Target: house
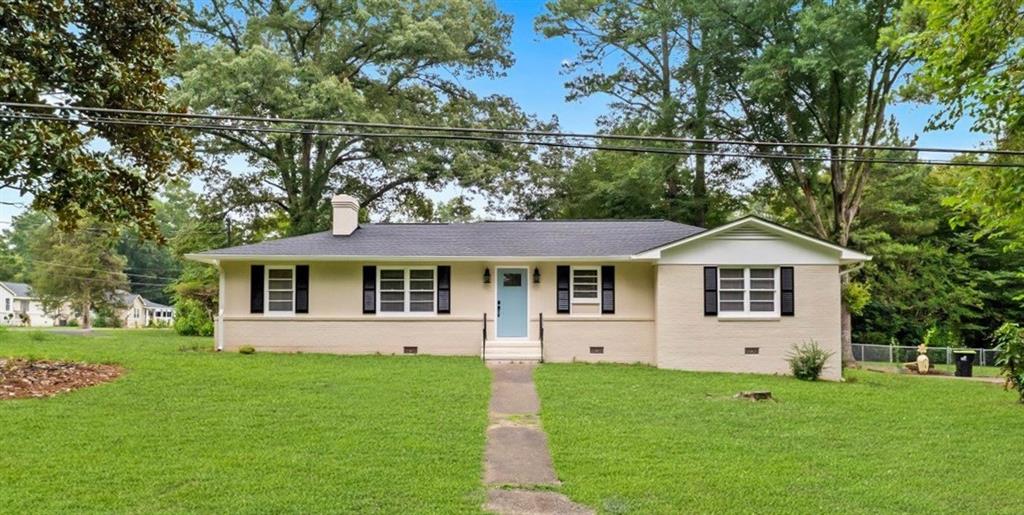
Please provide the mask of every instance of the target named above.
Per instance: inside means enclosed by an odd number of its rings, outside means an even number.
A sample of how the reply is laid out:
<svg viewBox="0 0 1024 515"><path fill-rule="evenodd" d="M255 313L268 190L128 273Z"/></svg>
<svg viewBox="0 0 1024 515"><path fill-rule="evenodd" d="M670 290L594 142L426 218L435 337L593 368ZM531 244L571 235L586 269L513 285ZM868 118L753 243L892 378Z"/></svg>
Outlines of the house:
<svg viewBox="0 0 1024 515"><path fill-rule="evenodd" d="M58 325L58 317L52 315L45 310L40 300L32 295L31 286L25 283L13 282L0 282L0 325L13 326L21 326L42 327Z"/></svg>
<svg viewBox="0 0 1024 515"><path fill-rule="evenodd" d="M170 326L173 322L174 308L148 300L141 295L122 291L119 295L122 307L116 311L117 316L121 323L121 327L132 328L140 328L152 326Z"/></svg>
<svg viewBox="0 0 1024 515"><path fill-rule="evenodd" d="M661 220L597 221L506 221L451 224L358 224L358 202L348 195L333 197L333 227L331 231L191 254L188 258L217 266L220 271L220 308L216 329L216 346L231 350L247 344L261 350L364 354L420 353L446 355L482 355L485 359L512 360L639 362L667 368L706 371L788 373L786 358L792 345L813 340L833 354L824 375L835 380L840 376L840 266L867 261L870 257L755 217L746 217L711 230Z"/></svg>

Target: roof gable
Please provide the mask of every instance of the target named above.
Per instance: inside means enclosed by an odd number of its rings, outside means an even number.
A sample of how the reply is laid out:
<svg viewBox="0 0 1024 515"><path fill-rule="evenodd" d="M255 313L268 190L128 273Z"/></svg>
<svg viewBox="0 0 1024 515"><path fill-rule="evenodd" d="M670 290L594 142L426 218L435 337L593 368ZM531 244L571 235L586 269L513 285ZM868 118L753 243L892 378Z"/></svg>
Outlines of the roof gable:
<svg viewBox="0 0 1024 515"><path fill-rule="evenodd" d="M812 264L820 262L820 257L826 257L827 261L842 264L856 263L871 260L870 256L798 232L761 218L748 216L716 228L638 253L634 259L664 259L679 258L682 253L690 253L689 260L699 259L707 256L709 250L713 249L717 260L721 263L723 256L735 262L724 262L720 264L740 264L767 259L788 264ZM752 240L763 243L760 250L771 251L771 257L751 255L749 244Z"/></svg>

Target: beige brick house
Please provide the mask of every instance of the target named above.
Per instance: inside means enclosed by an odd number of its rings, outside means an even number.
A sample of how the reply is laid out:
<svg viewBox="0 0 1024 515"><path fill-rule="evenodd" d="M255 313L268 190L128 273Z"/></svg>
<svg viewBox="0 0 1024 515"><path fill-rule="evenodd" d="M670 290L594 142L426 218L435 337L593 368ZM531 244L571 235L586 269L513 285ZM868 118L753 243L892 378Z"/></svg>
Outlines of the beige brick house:
<svg viewBox="0 0 1024 515"><path fill-rule="evenodd" d="M839 378L840 314L840 266L866 261L870 257L750 216L711 230L660 220L516 221L451 224L358 224L358 203L350 196L335 196L332 231L192 254L187 257L217 266L220 271L220 311L216 328L217 347L230 350L249 344L261 350L342 353L475 355L494 360L518 360L639 362L667 368L709 371L787 373L786 355L792 344L813 340L834 354L825 377Z"/></svg>

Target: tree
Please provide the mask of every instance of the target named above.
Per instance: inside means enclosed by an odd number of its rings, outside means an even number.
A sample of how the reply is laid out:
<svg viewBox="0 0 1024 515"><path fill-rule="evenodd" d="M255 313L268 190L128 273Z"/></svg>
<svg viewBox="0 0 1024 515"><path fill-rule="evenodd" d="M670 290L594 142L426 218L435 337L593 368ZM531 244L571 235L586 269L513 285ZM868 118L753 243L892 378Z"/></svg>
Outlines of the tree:
<svg viewBox="0 0 1024 515"><path fill-rule="evenodd" d="M994 135L996 148L1006 150L1024 150L1024 66L1024 8L1018 0L908 0L902 14L899 41L922 62L903 91L908 98L921 101L936 101L946 107L929 122L931 128L948 128L966 117L973 119L972 129ZM978 235L1007 239L1008 247L1017 248L1024 246L1024 204L1020 200L1024 187L1023 167L997 169L983 168L958 170L961 187L947 201L961 213L953 221L958 224L977 223ZM1008 163L1020 163L1020 158L1002 156L992 160Z"/></svg>
<svg viewBox="0 0 1024 515"><path fill-rule="evenodd" d="M536 27L547 37L569 37L580 49L575 60L565 65L565 72L575 77L565 85L570 89L566 99L574 100L595 95L609 95L612 99L612 114L600 121L608 130L631 126L641 134L664 136L686 136L700 139L722 134L722 91L713 78L714 55L707 53L703 44L705 20L699 13L710 2L645 0L595 2L590 0L558 0L547 3L547 11L536 20ZM659 188L662 217L703 226L707 221L709 207L706 156L695 155L691 171L678 156L662 155L633 161L645 168L655 165L661 174ZM634 174L649 174L644 170L635 170ZM697 144L697 150L707 149Z"/></svg>
<svg viewBox="0 0 1024 515"><path fill-rule="evenodd" d="M83 0L7 0L0 5L0 101L150 110L169 110L162 68L174 58L175 48L167 34L179 21L180 13L173 0L120 0L112 3ZM55 211L67 228L86 213L100 221L136 224L151 233L154 229L149 198L171 174L176 163L188 170L193 165L187 133L155 127L133 127L92 122L85 115L76 115L74 123L18 120L0 123L0 189L11 188L33 196L34 209ZM0 106L0 115L10 115L15 111Z"/></svg>
<svg viewBox="0 0 1024 515"><path fill-rule="evenodd" d="M121 295L128 287L128 282L123 270L127 261L114 250L120 235L108 226L89 219L82 219L66 232L54 224L49 225L43 237L34 244L32 251L34 268L31 278L34 293L40 297L45 308L51 311L60 310L67 304L81 316L82 328L89 330L92 326L91 312L123 307Z"/></svg>
<svg viewBox="0 0 1024 515"><path fill-rule="evenodd" d="M191 226L200 202L199 196L189 189L189 184L182 181L170 181L152 202L155 214L155 220L162 242L147 237L135 228L125 228L117 245L117 252L125 257L127 261L126 269L131 285L131 291L156 302L167 304L172 303L172 294L167 287L171 280L180 274L184 261L167 242L173 242L177 234ZM221 234L225 233L225 228L219 227L214 230Z"/></svg>
<svg viewBox="0 0 1024 515"><path fill-rule="evenodd" d="M31 256L32 244L44 233L49 222L47 215L43 212L28 210L14 217L9 227L0 232L0 280L20 282L27 282L32 274L33 269Z"/></svg>
<svg viewBox="0 0 1024 515"><path fill-rule="evenodd" d="M912 99L923 101L939 101L945 108L932 118L930 126L934 128L950 128L966 116L972 118L974 130L997 135L1020 133L1024 126L1024 91L1020 86L1024 79L1024 7L1019 0L907 0L900 15L901 24L894 37L921 61L902 93Z"/></svg>
<svg viewBox="0 0 1024 515"><path fill-rule="evenodd" d="M886 118L886 110L893 99L893 89L912 57L887 40L887 32L897 13L901 0L874 0L854 2L798 2L794 0L753 3L734 1L720 2L718 8L707 11L703 47L722 61L717 78L733 92L733 102L745 140L826 143L835 145L820 153L800 148L785 148L790 153L806 153L829 160L823 165L808 161L765 159L763 164L772 182L809 232L843 246L848 246L873 169L872 158L881 157L878 151L837 146L846 144L875 145L897 132ZM850 312L844 302L842 313L842 362L853 363Z"/></svg>
<svg viewBox="0 0 1024 515"><path fill-rule="evenodd" d="M486 0L428 0L413 2L364 2L353 0L282 2L274 0L214 0L190 12L187 37L183 41L178 97L198 111L312 119L331 119L435 125L484 125L496 127L523 127L532 123L507 97L479 97L461 85L460 79L496 75L513 62L507 48L512 21ZM454 184L472 190L488 190L497 177L530 157L522 146L494 143L450 143L418 137L338 136L217 132L202 138L203 149L222 160L243 155L250 169L240 173L228 172L221 162L213 162L207 178L217 192L227 195L237 212L268 219L283 211L286 233L303 234L329 226L329 193L343 191L358 197L365 208L386 211L391 206L424 199L424 191ZM302 124L291 127L319 128Z"/></svg>

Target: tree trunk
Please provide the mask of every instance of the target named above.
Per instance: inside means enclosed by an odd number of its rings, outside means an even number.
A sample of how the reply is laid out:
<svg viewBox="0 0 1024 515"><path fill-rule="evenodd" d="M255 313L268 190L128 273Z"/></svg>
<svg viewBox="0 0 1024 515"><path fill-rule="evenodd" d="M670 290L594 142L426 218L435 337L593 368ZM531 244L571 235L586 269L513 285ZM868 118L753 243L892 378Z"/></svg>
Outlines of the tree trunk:
<svg viewBox="0 0 1024 515"><path fill-rule="evenodd" d="M83 305L82 318L82 323L81 328L84 330L91 330L92 326L91 311L91 303L86 301Z"/></svg>
<svg viewBox="0 0 1024 515"><path fill-rule="evenodd" d="M857 362L853 354L852 347L852 317L845 300L841 304L841 350L842 364L844 368L853 367L857 367Z"/></svg>
<svg viewBox="0 0 1024 515"><path fill-rule="evenodd" d="M702 228L706 225L708 205L706 177L706 156L699 154L695 156L695 163L693 189L693 224ZM704 139L707 135L707 116L708 88L706 76L701 76L699 69L695 69L695 76L693 80L695 88L695 104L694 135L695 139ZM697 144L697 149L702 150L706 148L704 144Z"/></svg>

